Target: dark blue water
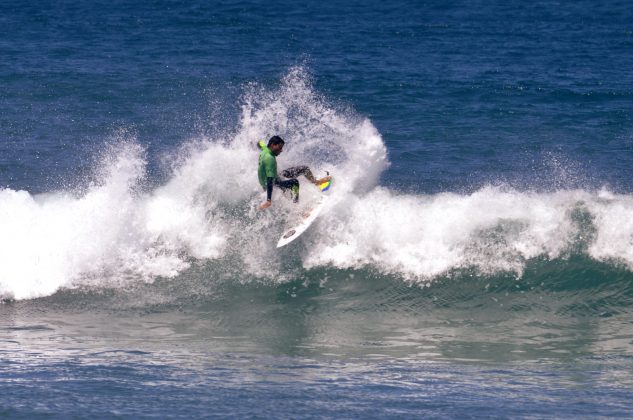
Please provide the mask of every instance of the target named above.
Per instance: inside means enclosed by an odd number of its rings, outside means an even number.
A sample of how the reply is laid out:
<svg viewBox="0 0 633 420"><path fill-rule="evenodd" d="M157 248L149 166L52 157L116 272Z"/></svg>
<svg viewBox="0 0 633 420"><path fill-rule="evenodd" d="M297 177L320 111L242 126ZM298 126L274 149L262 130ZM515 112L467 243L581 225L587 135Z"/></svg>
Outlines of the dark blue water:
<svg viewBox="0 0 633 420"><path fill-rule="evenodd" d="M633 184L629 173L633 163L633 9L626 1L584 2L440 2L230 2L50 2L0 3L0 415L11 417L292 417L627 417L630 411L633 345ZM278 251L274 244L298 210L277 191L270 210L256 211L264 196L257 183L255 141L276 134L287 140L278 165L308 164L317 174L332 173L335 180L325 212L298 241ZM310 203L318 193L302 182L302 202Z"/></svg>

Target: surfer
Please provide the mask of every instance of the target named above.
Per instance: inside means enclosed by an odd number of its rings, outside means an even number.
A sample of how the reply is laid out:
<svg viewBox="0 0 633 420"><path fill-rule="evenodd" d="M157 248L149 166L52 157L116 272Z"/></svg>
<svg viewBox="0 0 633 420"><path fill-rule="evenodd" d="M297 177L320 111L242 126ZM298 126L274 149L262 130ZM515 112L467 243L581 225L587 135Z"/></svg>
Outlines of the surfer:
<svg viewBox="0 0 633 420"><path fill-rule="evenodd" d="M273 186L276 186L283 191L290 190L293 202L298 202L299 196L299 182L296 178L301 175L305 176L310 182L318 186L330 180L330 175L317 180L307 166L297 166L286 169L281 173L285 180L280 180L277 174L277 166L276 157L283 151L284 141L280 136L274 136L269 139L267 146L263 140L256 143L261 150L259 157L258 177L260 184L267 194L267 200L258 208L262 210L272 206L272 194Z"/></svg>

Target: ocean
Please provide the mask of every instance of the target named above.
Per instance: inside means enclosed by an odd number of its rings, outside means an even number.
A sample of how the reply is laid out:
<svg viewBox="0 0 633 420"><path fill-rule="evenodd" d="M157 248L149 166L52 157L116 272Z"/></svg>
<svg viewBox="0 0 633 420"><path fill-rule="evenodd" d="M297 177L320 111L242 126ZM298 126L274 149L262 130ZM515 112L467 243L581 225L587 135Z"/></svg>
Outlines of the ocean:
<svg viewBox="0 0 633 420"><path fill-rule="evenodd" d="M633 9L627 1L398 1L296 2L288 1L112 1L0 2L0 418L631 418L633 383L633 75ZM275 189L272 208L257 210L266 197L257 181L258 141L279 134L286 142L278 168L307 164L318 177L330 173L334 179L325 210L304 235L279 250L275 243L298 211L296 204ZM319 192L301 177L301 203L314 201Z"/></svg>

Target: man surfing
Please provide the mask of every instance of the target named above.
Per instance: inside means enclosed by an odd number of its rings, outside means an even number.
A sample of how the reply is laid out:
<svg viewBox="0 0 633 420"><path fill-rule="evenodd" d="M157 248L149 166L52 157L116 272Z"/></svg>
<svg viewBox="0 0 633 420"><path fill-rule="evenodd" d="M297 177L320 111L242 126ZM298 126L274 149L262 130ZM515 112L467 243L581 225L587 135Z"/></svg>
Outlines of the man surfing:
<svg viewBox="0 0 633 420"><path fill-rule="evenodd" d="M292 167L282 171L282 176L288 179L280 180L277 174L277 166L276 157L283 151L284 141L280 136L274 136L269 139L267 146L263 140L256 143L261 150L259 157L258 177L260 184L267 194L267 200L259 206L260 211L272 206L272 196L273 186L276 186L283 191L290 190L293 202L298 202L299 198L299 181L295 178L300 175L304 176L312 183L318 186L329 181L332 177L328 176L317 180L307 166L300 166Z"/></svg>

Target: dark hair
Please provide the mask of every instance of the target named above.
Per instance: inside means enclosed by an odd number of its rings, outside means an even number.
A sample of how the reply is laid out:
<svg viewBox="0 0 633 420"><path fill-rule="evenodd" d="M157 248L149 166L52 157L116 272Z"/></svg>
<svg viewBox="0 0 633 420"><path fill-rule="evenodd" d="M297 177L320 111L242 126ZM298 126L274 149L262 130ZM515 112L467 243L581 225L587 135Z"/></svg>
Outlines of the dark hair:
<svg viewBox="0 0 633 420"><path fill-rule="evenodd" d="M283 139L281 137L277 136L274 136L269 139L268 144L267 146L269 147L272 145L284 145L285 143Z"/></svg>

